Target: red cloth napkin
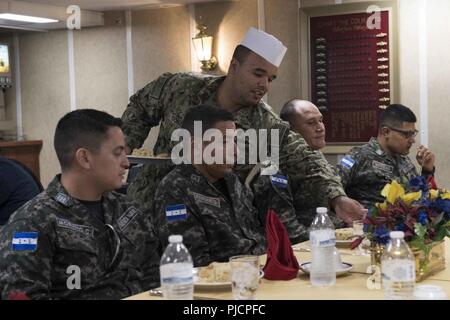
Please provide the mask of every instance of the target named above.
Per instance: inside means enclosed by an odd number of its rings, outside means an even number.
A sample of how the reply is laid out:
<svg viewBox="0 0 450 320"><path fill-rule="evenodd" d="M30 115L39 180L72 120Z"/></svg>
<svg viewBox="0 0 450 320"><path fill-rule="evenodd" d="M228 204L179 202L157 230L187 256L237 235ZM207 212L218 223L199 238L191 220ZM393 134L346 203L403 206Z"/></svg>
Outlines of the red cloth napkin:
<svg viewBox="0 0 450 320"><path fill-rule="evenodd" d="M297 277L299 266L298 262L293 252L287 231L275 212L270 208L266 217L267 256L267 260L263 269L265 278L269 280L289 280Z"/></svg>
<svg viewBox="0 0 450 320"><path fill-rule="evenodd" d="M14 291L15 292L10 292L8 296L8 300L31 300L24 292Z"/></svg>

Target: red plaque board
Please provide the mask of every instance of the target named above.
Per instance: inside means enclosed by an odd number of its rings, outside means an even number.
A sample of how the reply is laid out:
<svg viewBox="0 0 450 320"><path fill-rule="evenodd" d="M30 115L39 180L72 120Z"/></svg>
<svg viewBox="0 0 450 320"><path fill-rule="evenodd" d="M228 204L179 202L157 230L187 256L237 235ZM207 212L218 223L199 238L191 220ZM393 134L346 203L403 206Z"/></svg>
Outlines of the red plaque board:
<svg viewBox="0 0 450 320"><path fill-rule="evenodd" d="M389 11L380 11L377 21L371 13L359 13L342 15L315 17L310 17L311 79L312 100L319 108L323 114L326 127L326 142L366 142L373 136L377 135L378 117L383 108L390 104L390 94Z"/></svg>

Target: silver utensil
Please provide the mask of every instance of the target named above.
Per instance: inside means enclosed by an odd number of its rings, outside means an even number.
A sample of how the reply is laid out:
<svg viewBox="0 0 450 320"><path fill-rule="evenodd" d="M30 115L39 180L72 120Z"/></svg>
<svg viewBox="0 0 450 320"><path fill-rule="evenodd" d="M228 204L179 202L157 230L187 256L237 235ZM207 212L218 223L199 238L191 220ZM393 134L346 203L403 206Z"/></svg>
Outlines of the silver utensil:
<svg viewBox="0 0 450 320"><path fill-rule="evenodd" d="M155 289L151 289L150 291L149 289L149 294L152 296L160 296L162 297L163 295L162 290Z"/></svg>

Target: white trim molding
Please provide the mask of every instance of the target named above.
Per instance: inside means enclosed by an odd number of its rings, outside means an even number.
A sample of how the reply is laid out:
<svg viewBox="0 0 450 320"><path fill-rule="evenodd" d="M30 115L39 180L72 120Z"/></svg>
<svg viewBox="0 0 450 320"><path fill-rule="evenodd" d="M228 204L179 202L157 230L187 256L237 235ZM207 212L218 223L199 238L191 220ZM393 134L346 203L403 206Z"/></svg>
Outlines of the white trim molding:
<svg viewBox="0 0 450 320"><path fill-rule="evenodd" d="M15 82L16 104L16 116L17 138L19 141L24 139L23 131L22 108L21 84L20 61L20 56L19 37L17 33L14 33L13 37L14 55L14 64Z"/></svg>
<svg viewBox="0 0 450 320"><path fill-rule="evenodd" d="M127 62L127 66L128 88L128 98L132 96L135 92L134 91L134 69L133 64L132 29L132 15L130 10L125 11L126 33L126 42Z"/></svg>
<svg viewBox="0 0 450 320"><path fill-rule="evenodd" d="M75 76L74 55L74 49L73 30L68 30L67 33L68 39L67 37L68 43L68 57L69 77L69 81L70 103L70 110L73 111L77 109L76 106L76 93Z"/></svg>
<svg viewBox="0 0 450 320"><path fill-rule="evenodd" d="M418 43L419 49L419 89L420 111L420 140L423 145L427 147L429 142L428 127L428 52L427 29L427 0L420 0L418 9L419 11L419 39Z"/></svg>

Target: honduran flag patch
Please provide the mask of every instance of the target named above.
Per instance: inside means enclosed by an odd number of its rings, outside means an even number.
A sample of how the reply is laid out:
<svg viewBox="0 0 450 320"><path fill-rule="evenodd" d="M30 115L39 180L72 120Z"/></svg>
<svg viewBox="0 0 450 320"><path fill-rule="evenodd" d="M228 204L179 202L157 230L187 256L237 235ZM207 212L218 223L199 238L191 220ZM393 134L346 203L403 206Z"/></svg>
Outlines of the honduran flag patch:
<svg viewBox="0 0 450 320"><path fill-rule="evenodd" d="M15 251L36 251L37 247L38 237L38 233L36 232L15 232L13 236L12 243L12 250Z"/></svg>
<svg viewBox="0 0 450 320"><path fill-rule="evenodd" d="M355 163L355 160L349 156L344 156L346 157L342 158L340 162L342 166L347 167L345 168L351 169Z"/></svg>
<svg viewBox="0 0 450 320"><path fill-rule="evenodd" d="M183 204L178 204L176 205L167 206L166 209L166 215L167 221L171 221L184 220L187 218L187 210L185 205Z"/></svg>
<svg viewBox="0 0 450 320"><path fill-rule="evenodd" d="M269 176L273 184L279 187L283 188L287 188L288 182L288 181L287 177L279 174L275 175Z"/></svg>

